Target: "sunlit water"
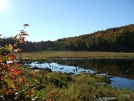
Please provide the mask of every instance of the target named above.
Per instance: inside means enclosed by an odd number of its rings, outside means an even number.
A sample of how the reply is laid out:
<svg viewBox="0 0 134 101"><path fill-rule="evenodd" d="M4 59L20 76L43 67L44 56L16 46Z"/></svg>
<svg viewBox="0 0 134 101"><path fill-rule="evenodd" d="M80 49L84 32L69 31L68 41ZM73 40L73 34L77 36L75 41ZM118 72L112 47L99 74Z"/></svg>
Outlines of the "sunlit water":
<svg viewBox="0 0 134 101"><path fill-rule="evenodd" d="M81 67L75 66L70 66L61 64L53 63L55 62L50 63L44 62L45 63L33 62L27 65L30 65L31 68L36 66L40 68L48 68L52 70L53 72L57 72L70 73L78 74L85 73L94 73L95 71L89 69L85 69ZM113 87L122 89L126 88L134 91L134 80L126 78L119 77L115 76L112 77L114 78L110 78L111 80L111 84L109 84ZM111 74L110 76L112 76Z"/></svg>

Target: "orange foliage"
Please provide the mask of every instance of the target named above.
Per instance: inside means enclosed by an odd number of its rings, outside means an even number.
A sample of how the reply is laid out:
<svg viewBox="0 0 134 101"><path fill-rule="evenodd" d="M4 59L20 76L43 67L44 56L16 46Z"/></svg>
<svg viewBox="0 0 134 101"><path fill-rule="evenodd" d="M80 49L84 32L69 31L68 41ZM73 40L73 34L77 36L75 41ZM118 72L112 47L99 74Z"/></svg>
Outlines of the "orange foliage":
<svg viewBox="0 0 134 101"><path fill-rule="evenodd" d="M19 79L20 84L23 80L23 78L19 78Z"/></svg>
<svg viewBox="0 0 134 101"><path fill-rule="evenodd" d="M13 62L15 66L19 67L18 66L20 65L16 62Z"/></svg>

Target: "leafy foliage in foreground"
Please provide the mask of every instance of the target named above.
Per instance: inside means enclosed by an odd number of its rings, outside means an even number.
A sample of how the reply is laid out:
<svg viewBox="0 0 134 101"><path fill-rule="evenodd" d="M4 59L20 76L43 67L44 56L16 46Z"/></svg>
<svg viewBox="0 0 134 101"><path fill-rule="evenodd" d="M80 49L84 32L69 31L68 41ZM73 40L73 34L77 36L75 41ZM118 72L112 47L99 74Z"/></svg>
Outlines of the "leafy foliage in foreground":
<svg viewBox="0 0 134 101"><path fill-rule="evenodd" d="M5 101L9 101L7 100L13 101L17 100L16 101L20 100L25 101L29 99L30 100L32 95L32 94L36 93L31 89L31 84L27 81L25 81L23 76L23 72L20 70L19 65L16 61L16 57L13 53L13 51L15 51L21 54L21 49L17 47L20 44L25 44L25 36L29 35L24 31L24 30L26 26L30 26L28 24L24 24L24 29L20 31L21 32L14 37L14 38L16 41L13 45L9 43L10 44L5 45L5 47L0 47L0 96L0 100ZM42 86L38 85L37 88L38 90L42 89L40 88L45 86ZM30 75L30 78L34 77L34 75L32 72ZM12 62L12 64L9 64L9 62ZM38 83L39 83L39 81L35 81ZM34 80L33 78L32 80ZM21 61L21 58L20 59Z"/></svg>

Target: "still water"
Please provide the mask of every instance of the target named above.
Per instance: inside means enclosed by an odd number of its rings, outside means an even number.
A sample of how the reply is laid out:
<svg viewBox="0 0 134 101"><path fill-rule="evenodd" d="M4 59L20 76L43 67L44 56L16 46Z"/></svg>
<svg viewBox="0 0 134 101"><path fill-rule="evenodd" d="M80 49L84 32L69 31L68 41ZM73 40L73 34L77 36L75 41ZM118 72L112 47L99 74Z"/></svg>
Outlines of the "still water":
<svg viewBox="0 0 134 101"><path fill-rule="evenodd" d="M110 85L113 87L119 88L122 89L127 88L134 91L134 60L85 60L81 61L63 61L47 62L41 62L37 61L26 63L26 65L30 65L31 68L34 67L44 68L48 68L52 70L53 71L67 73L75 74L88 73L95 73L95 72L110 76L111 81Z"/></svg>

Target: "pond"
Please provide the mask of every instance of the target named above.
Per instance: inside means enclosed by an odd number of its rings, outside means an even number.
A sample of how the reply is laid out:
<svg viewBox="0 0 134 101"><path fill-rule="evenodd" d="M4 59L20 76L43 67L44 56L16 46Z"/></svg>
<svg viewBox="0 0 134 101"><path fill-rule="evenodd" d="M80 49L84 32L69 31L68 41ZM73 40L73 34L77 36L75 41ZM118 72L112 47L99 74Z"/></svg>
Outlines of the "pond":
<svg viewBox="0 0 134 101"><path fill-rule="evenodd" d="M25 65L29 65L31 68L34 67L44 68L51 69L53 71L66 73L73 74L90 73L100 73L104 75L107 75L111 77L110 80L111 80L110 84L113 88L114 87L122 89L127 88L133 91L134 91L134 60L124 60L126 59L118 60L111 60L97 59L93 59L89 60L77 60L73 61L69 60L65 61L65 60L63 61L61 60L49 62L39 61L26 62Z"/></svg>

